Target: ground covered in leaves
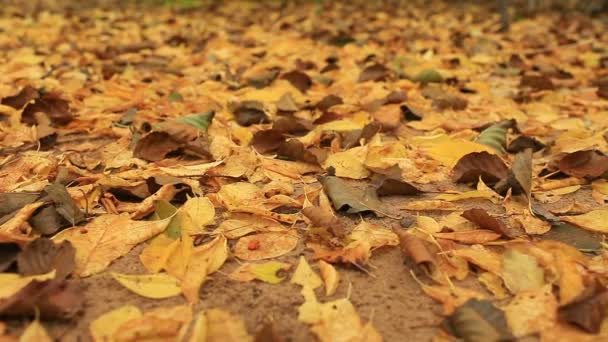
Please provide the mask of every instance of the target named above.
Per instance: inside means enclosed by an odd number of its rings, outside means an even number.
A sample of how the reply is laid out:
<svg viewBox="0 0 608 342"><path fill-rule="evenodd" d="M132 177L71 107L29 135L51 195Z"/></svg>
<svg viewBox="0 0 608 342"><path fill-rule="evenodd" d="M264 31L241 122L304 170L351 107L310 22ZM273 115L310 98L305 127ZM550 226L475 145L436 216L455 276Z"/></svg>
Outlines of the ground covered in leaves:
<svg viewBox="0 0 608 342"><path fill-rule="evenodd" d="M0 329L3 341L89 341L306 341L457 340L596 341L608 339L608 261L604 234L608 233L608 40L607 19L551 10L513 21L509 32L500 32L499 14L490 7L434 2L423 5L364 2L347 5L336 2L230 2L201 9L179 10L157 7L70 10L31 17L10 6L3 9L0 25Z"/></svg>

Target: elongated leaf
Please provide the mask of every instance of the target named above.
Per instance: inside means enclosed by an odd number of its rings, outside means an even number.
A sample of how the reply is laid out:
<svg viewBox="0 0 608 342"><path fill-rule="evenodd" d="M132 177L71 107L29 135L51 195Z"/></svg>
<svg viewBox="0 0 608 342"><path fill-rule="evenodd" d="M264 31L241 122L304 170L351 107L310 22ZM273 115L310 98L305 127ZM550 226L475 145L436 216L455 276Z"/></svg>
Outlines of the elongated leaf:
<svg viewBox="0 0 608 342"><path fill-rule="evenodd" d="M194 114L182 117L176 119L177 122L183 123L191 126L203 131L207 130L214 116L215 112L206 112L202 113Z"/></svg>
<svg viewBox="0 0 608 342"><path fill-rule="evenodd" d="M382 204L378 197L375 189L371 186L367 186L363 188L355 188L345 181L337 177L332 176L322 177L321 181L325 191L331 200L336 210L343 210L349 213L356 213L368 211L372 211L377 214L382 213Z"/></svg>
<svg viewBox="0 0 608 342"><path fill-rule="evenodd" d="M504 122L500 122L487 128L480 133L475 140L477 142L493 148L495 150L500 154L506 153L506 143L507 127Z"/></svg>

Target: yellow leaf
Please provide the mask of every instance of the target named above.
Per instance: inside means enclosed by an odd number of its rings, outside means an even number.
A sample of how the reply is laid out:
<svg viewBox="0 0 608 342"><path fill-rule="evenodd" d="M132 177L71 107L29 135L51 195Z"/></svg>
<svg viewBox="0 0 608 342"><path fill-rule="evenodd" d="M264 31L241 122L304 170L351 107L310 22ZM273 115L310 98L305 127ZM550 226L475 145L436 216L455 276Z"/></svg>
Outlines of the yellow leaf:
<svg viewBox="0 0 608 342"><path fill-rule="evenodd" d="M126 322L141 317L142 315L141 311L137 307L130 305L126 305L108 312L98 317L90 324L89 329L94 342L114 342L113 336L120 326Z"/></svg>
<svg viewBox="0 0 608 342"><path fill-rule="evenodd" d="M315 333L321 342L349 341L350 342L378 342L383 340L378 332L370 325L363 325L361 320L355 308L349 300L345 298L321 304L320 305L320 314L317 321L313 323L311 330Z"/></svg>
<svg viewBox="0 0 608 342"><path fill-rule="evenodd" d="M319 264L319 269L325 285L326 295L329 296L333 295L337 289L340 279L339 273L336 270L332 265L320 259Z"/></svg>
<svg viewBox="0 0 608 342"><path fill-rule="evenodd" d="M54 242L70 241L76 250L76 274L82 277L89 276L102 271L114 260L126 254L135 246L164 231L172 218L155 221L135 221L130 219L128 214L124 213L119 215L103 215L96 218L83 227L75 227L64 230L53 237Z"/></svg>
<svg viewBox="0 0 608 342"><path fill-rule="evenodd" d="M192 330L192 333L190 337L189 342L207 342L208 331L207 330L207 318L204 311L198 313L197 317L194 322Z"/></svg>
<svg viewBox="0 0 608 342"><path fill-rule="evenodd" d="M363 179L368 177L371 174L363 164L367 151L366 145L361 147L357 147L341 152L339 152L329 155L323 163L323 167L326 169L330 167L334 168L336 176L354 179Z"/></svg>
<svg viewBox="0 0 608 342"><path fill-rule="evenodd" d="M206 197L195 197L193 198L189 198L180 209L186 213L192 220L196 228L200 228L214 223L215 213L215 209L213 205L210 200Z"/></svg>
<svg viewBox="0 0 608 342"><path fill-rule="evenodd" d="M469 199L476 198L495 200L494 202L496 202L501 198L496 192L492 190L480 179L478 180L477 190L469 191L465 192L451 193L442 194L434 197L434 199L449 201L456 201Z"/></svg>
<svg viewBox="0 0 608 342"><path fill-rule="evenodd" d="M193 238L188 234L183 234L178 241L177 247L171 253L165 264L164 268L167 272L169 274L179 279L183 279L192 255L194 249L193 242Z"/></svg>
<svg viewBox="0 0 608 342"><path fill-rule="evenodd" d="M189 303L196 303L199 299L199 290L208 275L218 270L224 263L228 256L227 239L219 234L215 239L204 245L195 247L193 251L187 267L186 272L182 281L182 290Z"/></svg>
<svg viewBox="0 0 608 342"><path fill-rule="evenodd" d="M211 309L206 312L206 318L207 324L206 330L207 332L205 342L249 342L254 340L247 332L245 324L241 318L226 311L219 309Z"/></svg>
<svg viewBox="0 0 608 342"><path fill-rule="evenodd" d="M491 148L482 144L461 139L450 138L446 136L444 137L439 137L434 140L426 141L424 145L421 148L433 158L449 167L453 167L458 161L462 157L470 153L484 151L495 155L495 151Z"/></svg>
<svg viewBox="0 0 608 342"><path fill-rule="evenodd" d="M309 264L304 257L305 256L300 256L299 263L296 269L293 274L290 282L300 285L305 288L315 289L323 284L321 279L312 269Z"/></svg>
<svg viewBox="0 0 608 342"><path fill-rule="evenodd" d="M164 269L169 258L172 254L180 245L180 241L169 237L165 234L159 234L158 236L154 237L139 255L139 259L147 270L152 273L157 273Z"/></svg>
<svg viewBox="0 0 608 342"><path fill-rule="evenodd" d="M374 146L369 146L365 160L365 166L372 169L384 170L398 164L400 160L407 157L407 151L403 144L399 143L390 143L382 145Z"/></svg>
<svg viewBox="0 0 608 342"><path fill-rule="evenodd" d="M504 288L502 279L497 275L493 273L489 272L482 272L478 277L479 282L485 286L494 296L497 299L502 299L507 298L508 294L505 288Z"/></svg>
<svg viewBox="0 0 608 342"><path fill-rule="evenodd" d="M28 276L21 276L17 274L9 273L0 273L0 299L10 298L13 295L33 281L37 281L41 282L47 280L55 278L55 270L48 273L40 275Z"/></svg>
<svg viewBox="0 0 608 342"><path fill-rule="evenodd" d="M442 228L436 220L431 217L425 216L417 216L416 219L416 227L426 232L431 234L441 232Z"/></svg>
<svg viewBox="0 0 608 342"><path fill-rule="evenodd" d="M111 272L112 277L128 289L135 293L144 297L156 299L168 298L179 295L181 292L178 279L163 273L144 275L130 275Z"/></svg>
<svg viewBox="0 0 608 342"><path fill-rule="evenodd" d="M221 187L217 194L218 197L227 208L228 209L232 209L241 205L249 204L260 200L263 196L262 190L253 184L245 182L236 182L238 183L227 184Z"/></svg>
<svg viewBox="0 0 608 342"><path fill-rule="evenodd" d="M291 251L296 247L299 240L299 237L290 232L282 233L269 232L267 233L260 233L241 237L237 242L233 249L234 256L244 260L258 260L278 257Z"/></svg>
<svg viewBox="0 0 608 342"><path fill-rule="evenodd" d="M19 338L19 342L52 342L53 340L48 334L46 330L40 323L37 319L31 323L27 327Z"/></svg>
<svg viewBox="0 0 608 342"><path fill-rule="evenodd" d="M110 341L124 342L153 341L166 341L177 342L183 340L192 319L192 308L188 305L182 305L171 307L160 307L149 311L140 316L129 320L120 325L115 331Z"/></svg>
<svg viewBox="0 0 608 342"><path fill-rule="evenodd" d="M171 167L160 167L159 169L165 173L172 176L177 177L199 177L205 175L206 172L212 168L220 165L223 161L219 160L214 162L201 164Z"/></svg>
<svg viewBox="0 0 608 342"><path fill-rule="evenodd" d="M399 244L399 238L392 230L388 229L382 227L377 225L371 224L363 220L360 224L355 227L349 235L350 240L355 241L364 241L368 242L371 248L376 248L389 245L391 246L395 246Z"/></svg>
<svg viewBox="0 0 608 342"><path fill-rule="evenodd" d="M502 274L501 274L506 286L512 293L516 294L521 291L538 289L545 285L544 272L543 268L540 267L535 257L510 248L504 255Z"/></svg>
<svg viewBox="0 0 608 342"><path fill-rule="evenodd" d="M286 271L291 267L291 264L274 261L257 264L247 263L243 264L230 274L229 277L234 280L241 281L251 281L255 279L261 280L261 281L273 284L277 284L284 280L284 277L277 276L277 272L281 270Z"/></svg>
<svg viewBox="0 0 608 342"><path fill-rule="evenodd" d="M581 215L571 216L562 216L561 218L565 221L576 225L580 227L588 230L600 232L604 233L608 233L608 206L600 209L594 210L587 213Z"/></svg>
<svg viewBox="0 0 608 342"><path fill-rule="evenodd" d="M552 292L552 286L549 284L535 290L525 291L518 293L515 297L504 309L508 324L512 331L514 336L519 338L528 335L533 334L552 327L556 323L558 304Z"/></svg>

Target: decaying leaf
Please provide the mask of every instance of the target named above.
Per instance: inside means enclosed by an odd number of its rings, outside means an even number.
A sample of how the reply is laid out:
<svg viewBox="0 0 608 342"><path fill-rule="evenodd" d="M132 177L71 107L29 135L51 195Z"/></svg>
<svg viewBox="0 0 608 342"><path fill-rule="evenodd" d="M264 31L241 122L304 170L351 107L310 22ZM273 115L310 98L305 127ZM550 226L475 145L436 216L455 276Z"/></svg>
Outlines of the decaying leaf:
<svg viewBox="0 0 608 342"><path fill-rule="evenodd" d="M375 189L371 185L361 189L353 187L345 181L337 177L327 176L321 179L324 189L330 199L331 199L336 210L343 210L349 213L355 213L367 211L372 211L381 215L383 211L381 210L382 204L378 198Z"/></svg>
<svg viewBox="0 0 608 342"><path fill-rule="evenodd" d="M76 251L69 241L64 241L58 244L46 238L38 238L26 246L17 258L18 269L20 274L25 276L43 274L50 272L55 270L57 279L64 279L74 271L75 267L75 257Z"/></svg>
<svg viewBox="0 0 608 342"><path fill-rule="evenodd" d="M464 339L466 341L507 341L513 338L507 324L507 320L503 311L495 307L490 301L484 300L471 299L456 309L454 313L442 323L442 327L448 331L453 336Z"/></svg>
<svg viewBox="0 0 608 342"><path fill-rule="evenodd" d="M146 312L139 316L135 313L133 318L127 320L118 327L117 327L112 336L111 340L118 341L158 340L173 341L179 341L183 339L187 331L189 324L192 319L192 309L187 305L180 305L171 307L159 307ZM125 318L120 316L117 318Z"/></svg>
<svg viewBox="0 0 608 342"><path fill-rule="evenodd" d="M268 232L250 235L240 238L234 248L233 252L236 257L245 260L259 260L273 258L286 254L293 250L296 246L299 240L299 238L288 232L282 233Z"/></svg>
<svg viewBox="0 0 608 342"><path fill-rule="evenodd" d="M576 325L588 332L595 334L597 334L600 330L602 323L608 315L608 292L604 289L598 291L584 300L570 304L560 309L560 317L568 322Z"/></svg>
<svg viewBox="0 0 608 342"><path fill-rule="evenodd" d="M509 326L514 336L519 338L525 336L540 332L546 329L550 329L556 323L558 303L552 292L550 285L545 285L536 289L519 292L513 299L504 309Z"/></svg>

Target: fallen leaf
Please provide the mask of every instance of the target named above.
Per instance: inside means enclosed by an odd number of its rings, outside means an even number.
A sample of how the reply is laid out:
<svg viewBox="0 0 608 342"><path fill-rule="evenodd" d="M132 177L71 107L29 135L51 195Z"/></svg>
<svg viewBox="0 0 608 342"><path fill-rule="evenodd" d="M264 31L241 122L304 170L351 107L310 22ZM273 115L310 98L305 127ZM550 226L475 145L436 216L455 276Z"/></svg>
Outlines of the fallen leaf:
<svg viewBox="0 0 608 342"><path fill-rule="evenodd" d="M228 249L226 237L219 235L207 244L195 247L188 262L185 274L181 284L182 291L189 303L197 303L199 299L199 291L207 276L220 269L228 257Z"/></svg>
<svg viewBox="0 0 608 342"><path fill-rule="evenodd" d="M602 176L608 172L608 156L597 150L589 150L585 151L579 151L568 154L559 161L559 169L566 174L571 176L583 178L588 177L593 178Z"/></svg>
<svg viewBox="0 0 608 342"><path fill-rule="evenodd" d="M583 251L595 252L601 249L601 234L591 231L577 228L577 227L566 223L554 224L548 232L540 236L543 239L558 241L572 246Z"/></svg>
<svg viewBox="0 0 608 342"><path fill-rule="evenodd" d="M20 274L25 276L45 274L55 270L57 279L64 279L74 271L75 267L75 259L76 251L69 241L64 241L58 244L46 238L38 238L26 246L17 258L17 263Z"/></svg>
<svg viewBox="0 0 608 342"><path fill-rule="evenodd" d="M510 248L504 255L501 275L505 283L505 285L512 293L517 294L523 291L532 290L537 290L541 288L545 285L545 274L543 268L540 267L535 257Z"/></svg>
<svg viewBox="0 0 608 342"><path fill-rule="evenodd" d="M175 278L166 274L161 273L146 275L130 275L111 272L112 277L122 285L131 291L139 295L147 298L158 299L167 298L179 295L181 292L179 281Z"/></svg>
<svg viewBox="0 0 608 342"><path fill-rule="evenodd" d="M508 168L499 156L483 151L481 152L475 152L467 154L458 160L456 164L453 168L453 179L457 182L469 183L477 181L480 178L489 183L494 183L507 177L508 173Z"/></svg>
<svg viewBox="0 0 608 342"><path fill-rule="evenodd" d="M593 210L587 213L581 215L569 216L561 216L560 218L565 221L573 224L579 227L592 231L603 233L608 233L608 208L603 208L601 209Z"/></svg>
<svg viewBox="0 0 608 342"><path fill-rule="evenodd" d="M215 216L215 209L213 205L209 199L205 197L196 197L192 198L189 198L180 209L181 210L188 214L197 228L203 227L207 225L213 224Z"/></svg>
<svg viewBox="0 0 608 342"><path fill-rule="evenodd" d="M140 318L142 314L141 310L135 306L129 305L125 305L101 315L91 322L89 329L94 342L109 342L114 341L113 337L117 330L125 323L132 320Z"/></svg>
<svg viewBox="0 0 608 342"><path fill-rule="evenodd" d="M597 334L600 330L602 323L608 315L608 290L602 289L588 298L568 305L559 309L560 317L567 322L574 324L590 333Z"/></svg>
<svg viewBox="0 0 608 342"><path fill-rule="evenodd" d="M313 271L309 264L304 257L305 256L300 256L298 265L292 276L290 282L296 284L300 285L305 288L315 289L323 285L321 278Z"/></svg>
<svg viewBox="0 0 608 342"><path fill-rule="evenodd" d="M473 208L475 209L470 209L463 212L462 216L468 220L476 224L480 227L484 229L488 229L510 238L515 238L520 236L524 233L522 230L510 225L505 222L499 217L495 217L487 213L484 209L478 208Z"/></svg>
<svg viewBox="0 0 608 342"><path fill-rule="evenodd" d="M509 188L513 188L513 194L525 194L529 202L530 198L532 185L532 149L526 149L515 156L511 169L509 171L508 177L504 179L496 185L495 189L500 193L506 192Z"/></svg>
<svg viewBox="0 0 608 342"><path fill-rule="evenodd" d="M277 275L278 272L283 271L287 271L291 266L291 264L273 261L258 264L248 263L242 264L229 275L229 278L234 280L247 282L256 279L267 283L276 284L283 282L284 278Z"/></svg>
<svg viewBox="0 0 608 342"><path fill-rule="evenodd" d="M380 81L385 80L388 76L390 70L381 64L374 64L367 67L363 70L361 72L358 79L358 82L375 81Z"/></svg>
<svg viewBox="0 0 608 342"><path fill-rule="evenodd" d="M117 328L112 336L111 340L116 341L130 341L132 342L146 340L181 341L184 337L192 318L192 309L187 305L180 305L172 307L160 307L146 312L123 323Z"/></svg>
<svg viewBox="0 0 608 342"><path fill-rule="evenodd" d="M20 253L21 249L18 244L11 242L7 243L0 243L0 272L3 272L10 268L16 261L18 256Z"/></svg>
<svg viewBox="0 0 608 342"><path fill-rule="evenodd" d="M343 210L349 213L355 213L367 211L371 211L382 214L382 210L380 210L382 204L378 198L374 188L370 186L361 189L353 187L345 181L337 177L327 176L320 180L326 193L331 200L336 210Z"/></svg>
<svg viewBox="0 0 608 342"><path fill-rule="evenodd" d="M466 341L505 341L514 339L507 325L507 320L503 311L495 307L490 301L485 300L469 299L464 305L460 306L442 323L442 327L455 337L460 338Z"/></svg>
<svg viewBox="0 0 608 342"><path fill-rule="evenodd" d="M83 227L76 227L65 230L54 236L52 240L56 242L69 241L76 250L76 274L82 277L89 276L102 271L114 260L126 254L136 245L164 231L169 223L171 218L155 221L134 221L130 219L128 214L124 213L119 215L103 215L96 218Z"/></svg>
<svg viewBox="0 0 608 342"><path fill-rule="evenodd" d="M540 332L547 329L551 329L556 322L558 305L557 301L553 295L551 285L545 285L536 289L518 292L508 305L504 309L508 323L514 336L518 338Z"/></svg>
<svg viewBox="0 0 608 342"><path fill-rule="evenodd" d="M501 234L496 233L490 230L482 229L477 229L479 230L464 231L445 233L437 233L433 234L436 238L440 238L444 239L457 241L462 243L471 244L481 244L496 240L500 238Z"/></svg>
<svg viewBox="0 0 608 342"><path fill-rule="evenodd" d="M319 269L325 286L325 290L326 296L330 296L334 294L339 284L340 278L339 274L333 266L329 264L322 260L320 260L318 264L319 264Z"/></svg>
<svg viewBox="0 0 608 342"><path fill-rule="evenodd" d="M49 335L46 330L38 320L33 320L25 329L19 339L19 342L52 342L53 340Z"/></svg>
<svg viewBox="0 0 608 342"><path fill-rule="evenodd" d="M413 234L401 231L396 231L400 241L400 248L404 255L412 259L418 266L422 266L426 268L426 271L430 272L432 266L434 266L436 262L435 255L431 253L428 242L420 238Z"/></svg>
<svg viewBox="0 0 608 342"><path fill-rule="evenodd" d="M334 168L334 175L340 177L354 179L362 179L366 178L371 174L364 164L367 152L367 147L355 147L343 152L339 152L329 155L322 164L325 169Z"/></svg>
<svg viewBox="0 0 608 342"><path fill-rule="evenodd" d="M224 310L218 309L210 309L205 312L206 319L206 332L204 341L211 342L249 342L254 340L248 333L245 324L241 318ZM202 341L199 339L195 341Z"/></svg>
<svg viewBox="0 0 608 342"><path fill-rule="evenodd" d="M305 73L297 70L293 70L282 75L281 78L286 80L290 83L301 92L304 93L312 86L312 79Z"/></svg>
<svg viewBox="0 0 608 342"><path fill-rule="evenodd" d="M260 260L278 257L290 252L295 248L299 240L299 238L290 233L281 233L270 232L266 233L260 233L243 237L239 239L234 247L233 253L237 258L245 260ZM251 242L256 240L256 248L251 248Z"/></svg>
<svg viewBox="0 0 608 342"><path fill-rule="evenodd" d="M475 141L493 148L497 152L500 154L505 154L506 152L505 147L506 149L507 130L512 124L508 121L506 122L500 122L490 126L482 131L476 138Z"/></svg>

